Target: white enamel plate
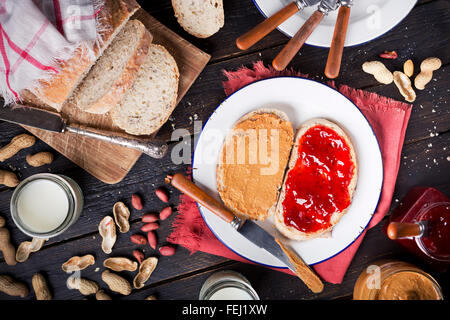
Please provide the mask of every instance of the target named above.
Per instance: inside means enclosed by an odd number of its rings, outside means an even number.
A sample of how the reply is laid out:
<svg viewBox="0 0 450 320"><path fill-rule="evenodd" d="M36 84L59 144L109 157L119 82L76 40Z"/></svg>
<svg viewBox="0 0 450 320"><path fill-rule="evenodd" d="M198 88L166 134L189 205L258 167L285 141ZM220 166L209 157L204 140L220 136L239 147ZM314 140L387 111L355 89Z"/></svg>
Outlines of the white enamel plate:
<svg viewBox="0 0 450 320"><path fill-rule="evenodd" d="M351 13L346 37L345 46L352 46L361 44L377 38L392 29L406 17L415 4L417 0L353 0L354 5L351 8ZM325 16L320 24L313 32L306 42L308 44L323 47L330 47L338 10L331 12ZM317 8L317 5L305 8L305 9L291 17L277 28L291 38ZM263 15L267 17L272 15L285 6L289 4L293 0L253 0L256 6Z"/></svg>
<svg viewBox="0 0 450 320"><path fill-rule="evenodd" d="M331 237L301 241L291 241L290 245L297 251L308 264L315 264L331 258L352 244L366 227L370 221L378 203L383 181L383 167L379 145L372 129L364 116L352 102L339 92L321 83L307 79L295 77L280 77L258 81L241 89L226 99L214 112L205 125L198 139L193 160L193 178L196 183L218 199L220 199L216 186L216 165L224 138L238 120L245 114L251 111L262 108L278 109L285 112L296 130L304 121L317 117L323 117L340 125L349 135L356 149L358 161L358 180L352 203L348 211L333 229ZM253 262L277 268L285 268L284 264L264 250L254 245L207 209L199 205L200 212L209 228L224 245L239 255ZM257 223L271 234L276 233L272 219Z"/></svg>

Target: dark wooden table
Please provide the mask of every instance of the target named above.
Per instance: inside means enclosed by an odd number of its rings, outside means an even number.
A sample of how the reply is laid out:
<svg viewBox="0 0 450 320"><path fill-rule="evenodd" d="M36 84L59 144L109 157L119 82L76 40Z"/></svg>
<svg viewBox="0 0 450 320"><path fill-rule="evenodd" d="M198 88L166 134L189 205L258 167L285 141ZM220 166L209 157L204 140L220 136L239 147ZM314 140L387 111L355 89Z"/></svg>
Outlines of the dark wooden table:
<svg viewBox="0 0 450 320"><path fill-rule="evenodd" d="M422 91L418 91L405 139L397 182L391 208L391 212L410 188L417 185L435 187L450 195L450 109L448 105L450 82L449 57L450 3L446 0L421 0L404 20L392 30L374 41L358 46L345 49L341 74L336 83L358 88L403 101L402 97L394 85L381 85L361 70L362 63L377 58L378 54L386 50L397 50L400 59L385 62L392 69L401 70L402 62L412 57L416 66L425 58L432 56L441 57L443 65L433 76L433 81ZM0 255L0 274L9 274L27 283L31 290L31 279L34 273L41 272L49 279L55 299L83 299L77 290L69 290L65 284L68 275L61 270L61 264L74 255L94 254L97 264L83 271L82 275L99 283L102 288L106 288L100 277L103 268L102 263L106 256L100 249L101 238L97 231L98 222L106 215L111 215L114 202L123 201L130 206L131 193L141 194L145 202L144 212L159 211L164 206L154 195L155 188L164 184L163 179L167 173L185 172L188 165L174 165L169 156L160 161L143 156L123 181L115 185L105 185L59 154L50 166L32 169L25 163L27 153L53 150L40 140L35 146L0 164L0 168L12 170L22 179L36 173L45 172L60 173L71 177L79 183L85 194L85 207L79 221L62 235L48 241L41 251L31 255L29 260L14 267L7 266ZM160 257L158 268L143 289L133 291L130 296L124 297L112 294L115 299L142 299L153 293L160 299L197 299L204 280L216 270L231 269L240 272L248 278L262 299L350 299L357 276L373 261L382 258L395 258L415 263L431 273L443 286L444 294L449 295L449 273L437 274L389 239L380 231L386 219L369 231L348 270L342 284L327 284L321 294L312 294L302 283L291 276L259 266L242 263L199 252L192 255L180 246L173 257ZM193 133L192 116L205 121L225 96L222 86L222 70L233 70L261 59L268 65L289 39L276 30L248 51L241 52L233 45L237 36L264 19L250 0L225 0L226 24L219 33L208 39L196 39L185 32L176 22L169 0L156 1L139 1L147 11L164 24L212 56L211 61L173 113L171 119L161 130L160 135L169 139L173 128L187 128ZM328 50L306 45L290 65L320 81L326 82L323 72ZM0 215L5 217L15 245L29 239L15 227L9 213L9 203L13 190L0 185ZM131 216L131 230L128 235L120 234L114 249L114 256L130 256L135 246L129 240L129 235L140 230L140 213L134 210ZM0 127L0 145L5 145L16 135L25 132L20 126L1 122ZM162 244L170 233L174 215L157 230L159 240ZM176 208L179 193L172 189L170 203ZM126 277L132 281L133 273L124 272ZM12 298L0 293L0 300ZM148 247L146 254L151 256L152 250ZM33 292L26 299L35 299Z"/></svg>

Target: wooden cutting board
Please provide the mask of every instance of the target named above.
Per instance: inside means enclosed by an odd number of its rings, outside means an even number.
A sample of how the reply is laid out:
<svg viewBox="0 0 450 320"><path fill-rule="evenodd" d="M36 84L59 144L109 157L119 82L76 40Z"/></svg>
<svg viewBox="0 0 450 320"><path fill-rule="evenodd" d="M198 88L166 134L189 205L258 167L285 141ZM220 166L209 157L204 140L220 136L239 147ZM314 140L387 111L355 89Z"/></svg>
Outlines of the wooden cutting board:
<svg viewBox="0 0 450 320"><path fill-rule="evenodd" d="M110 184L118 183L126 176L140 156L141 152L69 133L55 133L28 127L24 127L29 131L69 159L103 182ZM180 72L178 97L177 104L180 101L209 61L210 56L197 48L167 28L151 16L145 10L141 9L130 19L139 19L153 35L153 43L162 45L172 54L176 61ZM98 115L82 112L68 102L62 107L62 113L70 122L84 124L96 128L113 131L122 131L114 126L109 115Z"/></svg>

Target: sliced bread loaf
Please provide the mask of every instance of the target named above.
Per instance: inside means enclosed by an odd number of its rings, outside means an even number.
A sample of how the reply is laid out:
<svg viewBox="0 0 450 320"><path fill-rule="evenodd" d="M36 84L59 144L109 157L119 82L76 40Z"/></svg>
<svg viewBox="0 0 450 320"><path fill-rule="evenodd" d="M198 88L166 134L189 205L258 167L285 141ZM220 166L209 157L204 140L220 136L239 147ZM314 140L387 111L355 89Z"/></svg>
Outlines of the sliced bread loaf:
<svg viewBox="0 0 450 320"><path fill-rule="evenodd" d="M357 182L358 170L355 149L349 137L337 124L322 118L316 118L306 122L298 129L281 192L278 201L274 218L274 223L277 229L288 238L295 240L305 240L329 235L332 229L348 210Z"/></svg>
<svg viewBox="0 0 450 320"><path fill-rule="evenodd" d="M152 44L147 55L136 76L133 84L125 94L120 103L111 110L111 116L115 125L116 125L128 133L136 135L150 135L154 133L166 122L176 105L178 90L179 71L175 60L163 46Z"/></svg>
<svg viewBox="0 0 450 320"><path fill-rule="evenodd" d="M250 113L239 119L225 139L219 158L219 162L217 166L217 187L221 198L225 205L237 214L251 219L264 220L274 214L279 193L283 180L284 174L289 158L294 136L292 125L289 121L286 114L278 110L268 109L261 109Z"/></svg>
<svg viewBox="0 0 450 320"><path fill-rule="evenodd" d="M206 38L216 33L224 24L224 19L223 0L172 0L172 5L177 19L180 25L189 33L199 38Z"/></svg>
<svg viewBox="0 0 450 320"><path fill-rule="evenodd" d="M131 19L117 35L109 46L95 64L81 84L76 90L72 98L73 103L80 109L87 112L100 114L107 112L119 102L126 91L132 84L141 64L145 61L152 39L151 35L140 21Z"/></svg>

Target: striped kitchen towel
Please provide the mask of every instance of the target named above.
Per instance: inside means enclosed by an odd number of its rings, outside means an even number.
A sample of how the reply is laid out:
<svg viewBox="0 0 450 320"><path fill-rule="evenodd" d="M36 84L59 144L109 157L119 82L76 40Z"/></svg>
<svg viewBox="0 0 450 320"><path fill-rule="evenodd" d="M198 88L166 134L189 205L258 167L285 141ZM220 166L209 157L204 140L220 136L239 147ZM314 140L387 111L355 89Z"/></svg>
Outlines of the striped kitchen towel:
<svg viewBox="0 0 450 320"><path fill-rule="evenodd" d="M48 79L54 74L59 72L58 61L66 60L71 57L75 50L80 46L94 57L93 47L97 40L97 14L103 6L103 0L0 0L0 78L0 95L4 98L6 103L16 102L21 100L20 92L24 89L39 86L38 79Z"/></svg>

